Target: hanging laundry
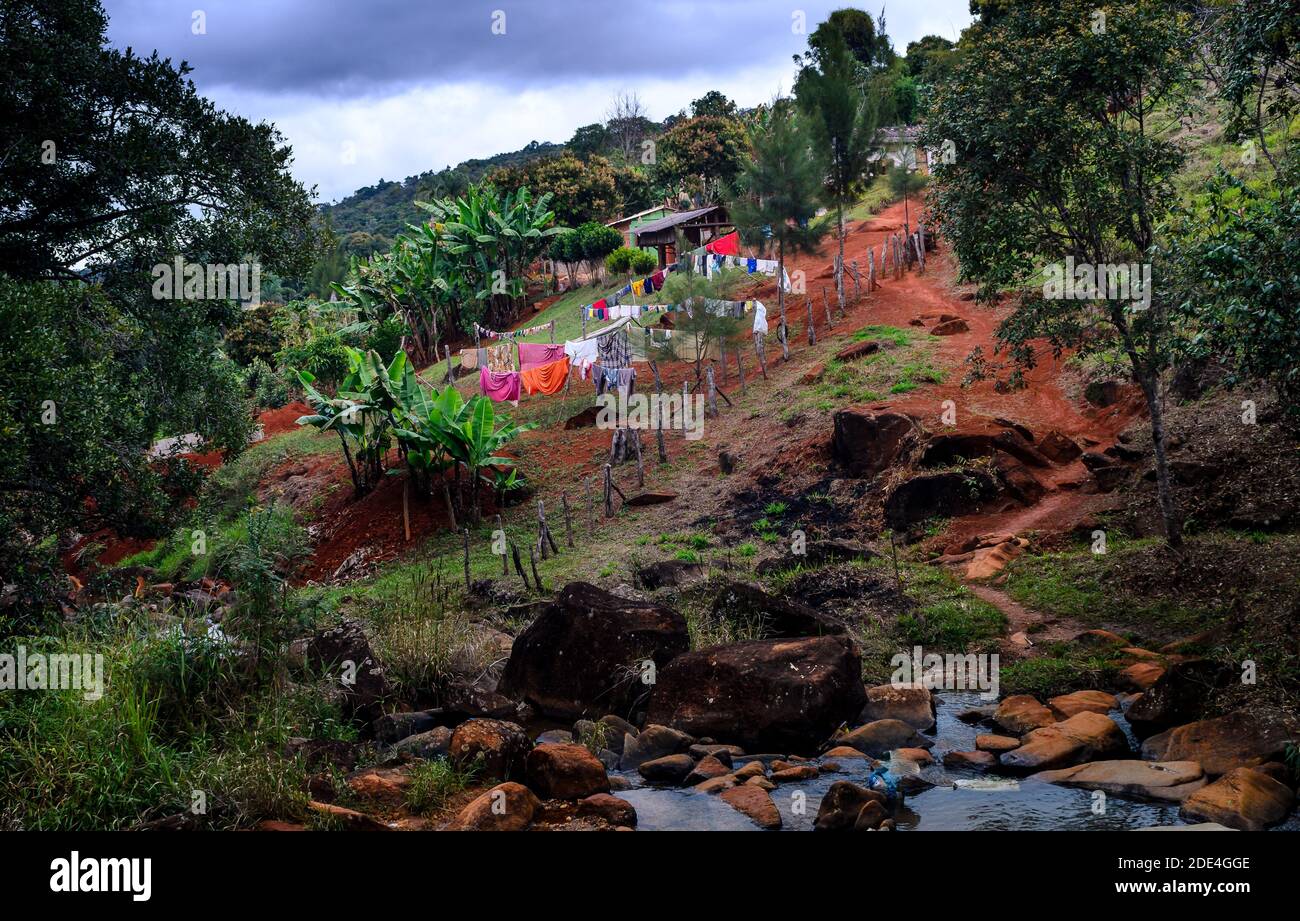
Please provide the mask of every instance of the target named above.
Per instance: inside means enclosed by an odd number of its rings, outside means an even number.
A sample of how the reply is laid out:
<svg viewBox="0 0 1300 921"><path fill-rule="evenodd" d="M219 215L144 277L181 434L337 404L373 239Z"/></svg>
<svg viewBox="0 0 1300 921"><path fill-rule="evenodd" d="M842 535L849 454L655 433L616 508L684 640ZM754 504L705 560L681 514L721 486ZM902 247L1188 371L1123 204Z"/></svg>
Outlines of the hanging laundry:
<svg viewBox="0 0 1300 921"><path fill-rule="evenodd" d="M650 276L652 282L656 291L661 290L664 282L665 281L666 271L661 269Z"/></svg>
<svg viewBox="0 0 1300 921"><path fill-rule="evenodd" d="M581 378L585 380L589 369L597 359L597 352L598 344L596 338L565 341L564 347L565 353L573 366L577 367Z"/></svg>
<svg viewBox="0 0 1300 921"><path fill-rule="evenodd" d="M521 371L519 376L525 392L531 395L538 393L553 395L563 390L569 374L570 364L568 357L562 356L557 360Z"/></svg>
<svg viewBox="0 0 1300 921"><path fill-rule="evenodd" d="M559 360L565 356L565 348L563 344L553 344L519 343L519 350L520 370L524 371Z"/></svg>
<svg viewBox="0 0 1300 921"><path fill-rule="evenodd" d="M642 296L644 292L644 284L643 280L632 281L631 288L633 296L638 297Z"/></svg>
<svg viewBox="0 0 1300 921"><path fill-rule="evenodd" d="M480 387L482 392L496 402L508 401L517 405L520 393L520 373L515 371L501 372L495 372L485 368L480 368Z"/></svg>
<svg viewBox="0 0 1300 921"><path fill-rule="evenodd" d="M478 359L478 355L479 349L461 349L459 354L461 367L466 371L475 369L479 366Z"/></svg>
<svg viewBox="0 0 1300 921"><path fill-rule="evenodd" d="M705 245L706 251L717 254L728 255L737 255L739 251L739 243L738 232L734 231L733 232L718 238Z"/></svg>
<svg viewBox="0 0 1300 921"><path fill-rule="evenodd" d="M509 341L492 346L487 349L487 368L491 371L501 373L514 371L514 347Z"/></svg>
<svg viewBox="0 0 1300 921"><path fill-rule="evenodd" d="M754 316L753 333L768 333L768 326L766 318L766 309L762 302L755 301L754 306L755 318Z"/></svg>
<svg viewBox="0 0 1300 921"><path fill-rule="evenodd" d="M749 274L755 273L757 269L757 259L753 258L746 259L746 269Z"/></svg>

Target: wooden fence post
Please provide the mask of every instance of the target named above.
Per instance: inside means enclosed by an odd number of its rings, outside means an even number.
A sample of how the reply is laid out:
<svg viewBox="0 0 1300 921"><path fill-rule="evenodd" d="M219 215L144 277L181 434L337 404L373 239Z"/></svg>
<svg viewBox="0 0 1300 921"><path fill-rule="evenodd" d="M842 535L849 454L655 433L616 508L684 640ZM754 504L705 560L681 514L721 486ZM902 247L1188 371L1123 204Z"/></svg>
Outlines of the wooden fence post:
<svg viewBox="0 0 1300 921"><path fill-rule="evenodd" d="M611 465L607 463L604 467L603 475L604 481L604 495L605 517L609 518L613 516L612 481L612 469Z"/></svg>
<svg viewBox="0 0 1300 921"><path fill-rule="evenodd" d="M650 367L655 380L655 394L660 397L660 414L659 423L655 427L656 440L660 463L666 463L668 459L663 428L664 419L662 415L664 408L662 399L663 389L662 380L655 361L650 361Z"/></svg>
<svg viewBox="0 0 1300 921"><path fill-rule="evenodd" d="M754 337L755 349L760 369L764 379L767 379L765 356L765 335L761 331L753 333Z"/></svg>
<svg viewBox="0 0 1300 921"><path fill-rule="evenodd" d="M810 346L815 345L816 339L813 312L811 298L806 296L807 320L807 339ZM823 287L823 293L825 297L825 290Z"/></svg>
<svg viewBox="0 0 1300 921"><path fill-rule="evenodd" d="M505 531L503 522L503 518L501 514L496 515L497 530L501 534L503 541L505 538ZM508 553L503 550L502 557L502 561L503 577L508 576Z"/></svg>
<svg viewBox="0 0 1300 921"><path fill-rule="evenodd" d="M707 394L706 415L712 417L716 418L719 414L717 403L717 392L712 361L706 368L707 390Z"/></svg>
<svg viewBox="0 0 1300 921"><path fill-rule="evenodd" d="M572 535L570 507L567 498L567 492L562 495L562 506L565 518L566 540L567 545L571 550L574 546Z"/></svg>

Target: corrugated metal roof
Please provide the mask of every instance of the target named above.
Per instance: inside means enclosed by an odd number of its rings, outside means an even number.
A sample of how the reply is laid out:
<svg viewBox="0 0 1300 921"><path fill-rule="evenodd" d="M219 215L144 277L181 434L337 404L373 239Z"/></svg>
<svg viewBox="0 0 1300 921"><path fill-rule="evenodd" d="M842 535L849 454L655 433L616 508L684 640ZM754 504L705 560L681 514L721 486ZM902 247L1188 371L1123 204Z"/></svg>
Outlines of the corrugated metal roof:
<svg viewBox="0 0 1300 921"><path fill-rule="evenodd" d="M634 229L633 232L638 236L667 229L701 216L718 209L717 205L678 213L643 225Z"/></svg>

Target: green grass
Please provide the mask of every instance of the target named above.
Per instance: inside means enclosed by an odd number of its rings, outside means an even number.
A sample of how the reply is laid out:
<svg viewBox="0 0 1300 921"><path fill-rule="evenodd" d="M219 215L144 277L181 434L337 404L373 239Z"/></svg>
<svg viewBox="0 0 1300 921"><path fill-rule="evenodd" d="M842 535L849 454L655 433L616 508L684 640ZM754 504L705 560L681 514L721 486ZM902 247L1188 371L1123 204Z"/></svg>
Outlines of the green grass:
<svg viewBox="0 0 1300 921"><path fill-rule="evenodd" d="M481 765L477 762L464 769L456 768L449 759L439 758L434 760L418 761L412 766L409 777L410 782L405 795L407 804L414 813L426 815L436 812L443 808L450 799L470 786L479 772Z"/></svg>
<svg viewBox="0 0 1300 921"><path fill-rule="evenodd" d="M969 592L951 574L939 567L907 563L902 565L905 592L917 605L916 610L899 616L896 630L899 640L906 646L919 645L939 651L970 652L993 648L1003 632L1006 620L1001 611Z"/></svg>
<svg viewBox="0 0 1300 921"><path fill-rule="evenodd" d="M1042 700L1071 691L1113 686L1115 678L1125 663L1108 657L1102 652L1063 644L1048 650L1045 654L1004 665L1000 669L1000 690L1002 694L1030 694Z"/></svg>
<svg viewBox="0 0 1300 921"><path fill-rule="evenodd" d="M879 176L873 183L858 203L845 211L845 219L855 221L868 219L893 202L894 196L890 189L888 176Z"/></svg>
<svg viewBox="0 0 1300 921"><path fill-rule="evenodd" d="M1131 557L1148 552L1160 544L1157 539L1125 540L1112 533L1105 554L1095 554L1088 548L1022 557L1008 567L1006 588L1012 598L1035 610L1066 617L1094 626L1122 625L1161 632L1190 630L1212 618L1213 612L1164 593L1129 593L1118 589L1112 574L1123 569Z"/></svg>

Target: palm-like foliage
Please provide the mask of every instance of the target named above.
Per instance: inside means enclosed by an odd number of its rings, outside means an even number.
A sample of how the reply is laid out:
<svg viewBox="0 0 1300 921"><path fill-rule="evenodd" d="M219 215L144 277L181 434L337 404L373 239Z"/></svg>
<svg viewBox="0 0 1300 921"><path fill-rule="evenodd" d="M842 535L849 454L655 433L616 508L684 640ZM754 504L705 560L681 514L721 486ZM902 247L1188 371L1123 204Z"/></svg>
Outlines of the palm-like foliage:
<svg viewBox="0 0 1300 921"><path fill-rule="evenodd" d="M358 496L372 490L385 471L386 458L394 439L419 492L430 493L434 474L455 475L459 489L461 468L468 472L472 515L478 516L479 481L486 469L514 467L513 459L499 455L499 450L531 426L516 426L504 414L498 415L491 399L478 394L465 401L452 385L440 391L421 383L405 353L399 352L386 367L377 353L349 349L350 370L333 398L316 390L312 374L296 372L315 413L298 418L298 424L338 432Z"/></svg>
<svg viewBox="0 0 1300 921"><path fill-rule="evenodd" d="M546 248L551 237L563 232L565 228L552 226L555 215L549 207L551 197L548 193L534 199L526 187L503 193L490 184L471 187L463 197L415 203L431 215L433 226L426 235L457 264L464 293L482 306L479 314L490 325L505 319L523 290L522 270Z"/></svg>

